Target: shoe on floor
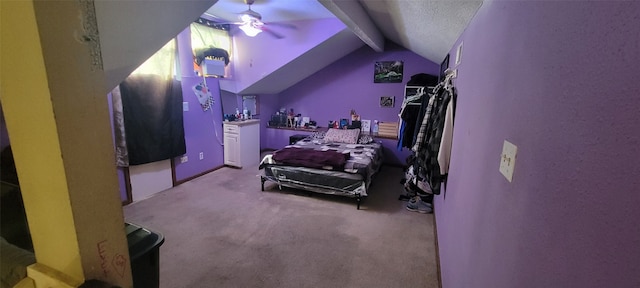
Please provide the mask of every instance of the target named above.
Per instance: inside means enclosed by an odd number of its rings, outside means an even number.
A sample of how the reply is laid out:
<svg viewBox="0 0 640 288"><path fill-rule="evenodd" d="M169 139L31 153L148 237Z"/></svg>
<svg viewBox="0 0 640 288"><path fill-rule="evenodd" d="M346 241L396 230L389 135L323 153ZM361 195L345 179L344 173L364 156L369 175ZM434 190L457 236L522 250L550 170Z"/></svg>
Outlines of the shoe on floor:
<svg viewBox="0 0 640 288"><path fill-rule="evenodd" d="M430 203L426 201L422 200L423 199L422 197L418 195L419 196L414 196L410 198L408 202L410 203L414 203L414 204L418 201L420 201L424 203L426 205L430 207L434 206Z"/></svg>
<svg viewBox="0 0 640 288"><path fill-rule="evenodd" d="M433 211L432 207L430 203L427 203L418 198L418 200L416 201L411 201L407 204L406 209L410 211L415 212L421 213L423 214L432 213Z"/></svg>

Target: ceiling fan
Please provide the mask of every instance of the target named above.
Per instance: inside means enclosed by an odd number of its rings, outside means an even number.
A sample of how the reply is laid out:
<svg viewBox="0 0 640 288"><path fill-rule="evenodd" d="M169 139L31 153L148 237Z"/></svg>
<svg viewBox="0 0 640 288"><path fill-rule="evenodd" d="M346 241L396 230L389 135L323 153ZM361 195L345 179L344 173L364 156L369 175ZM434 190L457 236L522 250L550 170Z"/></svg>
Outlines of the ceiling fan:
<svg viewBox="0 0 640 288"><path fill-rule="evenodd" d="M248 5L248 9L237 14L240 22L234 22L230 21L218 22L218 24L226 24L237 25L247 36L254 37L260 33L265 32L279 39L284 38L284 35L276 32L269 28L271 26L278 26L295 29L297 27L294 25L285 23L269 22L263 22L261 14L251 9L251 4L252 6L256 0L243 0ZM218 18L217 16L206 13L205 14L211 17Z"/></svg>

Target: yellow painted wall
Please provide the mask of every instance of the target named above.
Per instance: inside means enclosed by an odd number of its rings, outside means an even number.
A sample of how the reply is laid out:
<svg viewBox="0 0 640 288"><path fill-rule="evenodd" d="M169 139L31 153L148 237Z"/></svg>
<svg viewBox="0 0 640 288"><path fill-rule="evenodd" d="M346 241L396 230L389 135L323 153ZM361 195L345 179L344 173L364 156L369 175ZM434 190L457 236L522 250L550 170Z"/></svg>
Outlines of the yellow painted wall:
<svg viewBox="0 0 640 288"><path fill-rule="evenodd" d="M2 78L0 96L17 169L37 262L38 270L30 269L30 274L45 270L33 279L37 287L49 287L55 283L81 283L91 278L122 287L132 287L132 277L115 163L107 97L104 91L104 72L95 60L100 60L99 53L87 40L87 24L96 25L91 1L21 1L0 1L1 50L0 54Z"/></svg>
<svg viewBox="0 0 640 288"><path fill-rule="evenodd" d="M32 1L2 1L1 16L1 85L0 95L21 185L29 223L36 255L38 262L54 268L80 281L84 281L83 273L70 202L64 168L59 145L58 136L48 84L35 15Z"/></svg>

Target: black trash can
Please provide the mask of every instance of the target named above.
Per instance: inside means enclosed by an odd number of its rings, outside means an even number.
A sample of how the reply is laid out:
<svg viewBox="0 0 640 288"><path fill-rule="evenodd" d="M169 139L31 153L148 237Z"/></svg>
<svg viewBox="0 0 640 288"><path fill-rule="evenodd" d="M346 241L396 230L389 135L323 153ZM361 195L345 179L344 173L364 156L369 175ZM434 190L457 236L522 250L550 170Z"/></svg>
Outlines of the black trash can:
<svg viewBox="0 0 640 288"><path fill-rule="evenodd" d="M129 252L131 264L132 275L134 288L159 288L159 248L164 242L164 238L160 233L154 232L134 224L129 223L125 223L125 229L127 236Z"/></svg>

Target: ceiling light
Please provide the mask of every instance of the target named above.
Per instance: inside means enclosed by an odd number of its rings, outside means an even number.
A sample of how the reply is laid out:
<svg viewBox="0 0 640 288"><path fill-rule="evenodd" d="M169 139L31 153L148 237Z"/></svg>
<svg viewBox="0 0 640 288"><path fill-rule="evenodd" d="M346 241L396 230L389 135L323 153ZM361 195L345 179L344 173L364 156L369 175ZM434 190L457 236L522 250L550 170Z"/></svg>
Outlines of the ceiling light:
<svg viewBox="0 0 640 288"><path fill-rule="evenodd" d="M238 27L242 30L243 30L246 35L250 37L253 37L262 32L261 30L254 27L250 24L245 24L241 26Z"/></svg>
<svg viewBox="0 0 640 288"><path fill-rule="evenodd" d="M246 14L244 14L240 17L243 22L247 23L251 22L252 18L248 15Z"/></svg>
<svg viewBox="0 0 640 288"><path fill-rule="evenodd" d="M260 21L248 15L245 14L241 16L241 18L244 23L244 24L238 27L242 30L243 30L246 35L250 37L253 37L262 32L262 29L260 29L263 23Z"/></svg>

